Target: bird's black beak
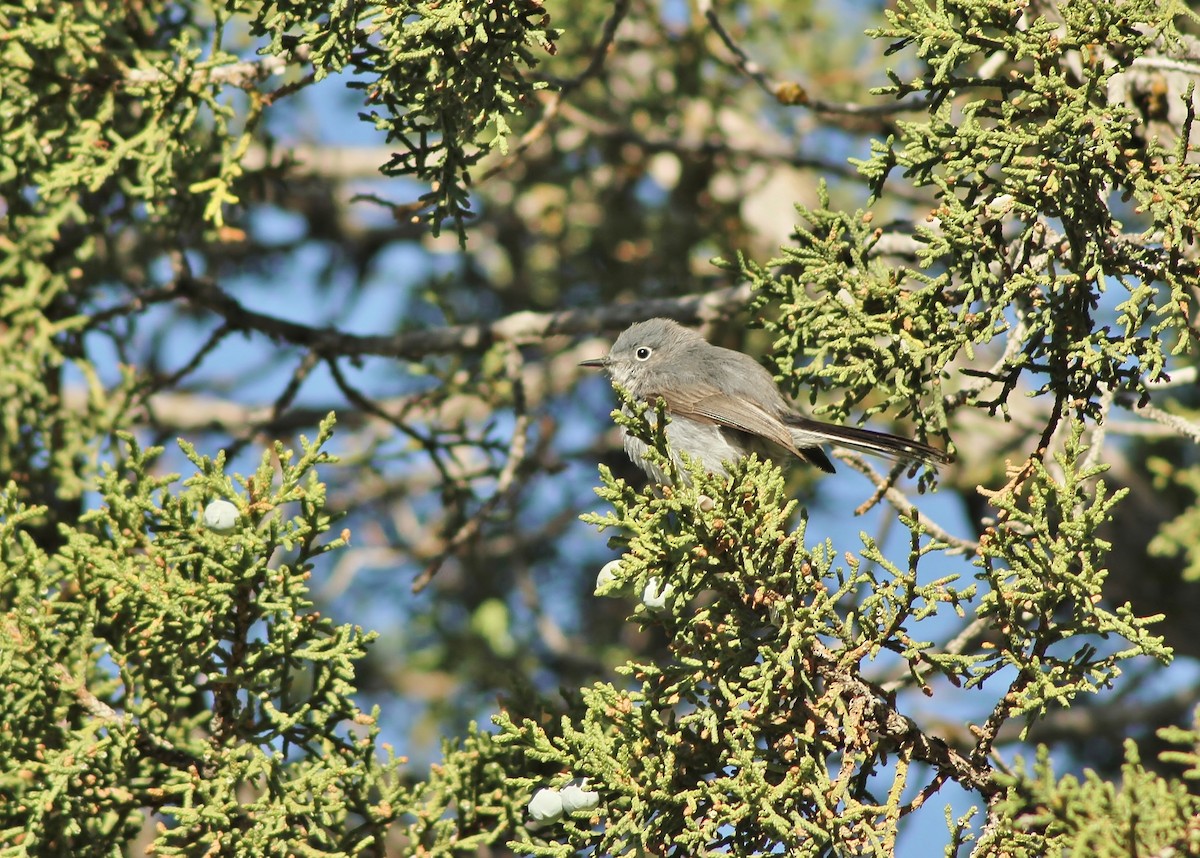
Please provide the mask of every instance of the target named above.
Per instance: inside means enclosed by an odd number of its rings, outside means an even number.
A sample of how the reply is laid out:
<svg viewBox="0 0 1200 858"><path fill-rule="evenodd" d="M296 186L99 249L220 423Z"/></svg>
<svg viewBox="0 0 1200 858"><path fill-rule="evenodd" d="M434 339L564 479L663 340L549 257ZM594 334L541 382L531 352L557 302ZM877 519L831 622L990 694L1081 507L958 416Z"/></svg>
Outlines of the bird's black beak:
<svg viewBox="0 0 1200 858"><path fill-rule="evenodd" d="M606 355L605 357L591 359L580 362L579 366L593 368L606 368L609 364L609 359Z"/></svg>

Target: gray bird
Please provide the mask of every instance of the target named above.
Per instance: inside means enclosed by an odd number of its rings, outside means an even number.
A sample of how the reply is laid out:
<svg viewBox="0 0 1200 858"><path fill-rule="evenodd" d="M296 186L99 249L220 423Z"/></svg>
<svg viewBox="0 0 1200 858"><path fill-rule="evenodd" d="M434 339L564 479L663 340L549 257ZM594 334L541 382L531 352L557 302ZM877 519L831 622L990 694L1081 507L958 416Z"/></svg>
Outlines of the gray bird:
<svg viewBox="0 0 1200 858"><path fill-rule="evenodd" d="M749 355L710 344L700 334L669 319L657 318L633 324L620 334L606 357L584 361L580 365L603 369L635 398L649 402L661 397L670 420L665 433L673 456L681 449L710 472L727 476L725 465L753 452L776 460L789 453L831 474L836 470L820 445L828 443L888 458L915 460L935 465L949 461L946 453L926 444L887 433L820 422L797 413L780 392L771 374ZM668 482L667 475L644 459L647 445L627 432L623 444L630 458L658 482Z"/></svg>

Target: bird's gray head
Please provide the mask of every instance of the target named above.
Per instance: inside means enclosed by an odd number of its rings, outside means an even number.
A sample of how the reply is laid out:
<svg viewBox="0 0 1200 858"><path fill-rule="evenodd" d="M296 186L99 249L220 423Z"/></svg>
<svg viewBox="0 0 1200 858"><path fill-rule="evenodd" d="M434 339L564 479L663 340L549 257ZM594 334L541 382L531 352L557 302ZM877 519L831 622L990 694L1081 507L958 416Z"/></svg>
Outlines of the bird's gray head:
<svg viewBox="0 0 1200 858"><path fill-rule="evenodd" d="M654 388L664 373L671 374L681 369L694 369L693 359L706 348L711 348L700 334L670 319L655 318L631 325L618 336L607 357L584 361L580 365L605 369L617 383L635 396L657 392Z"/></svg>

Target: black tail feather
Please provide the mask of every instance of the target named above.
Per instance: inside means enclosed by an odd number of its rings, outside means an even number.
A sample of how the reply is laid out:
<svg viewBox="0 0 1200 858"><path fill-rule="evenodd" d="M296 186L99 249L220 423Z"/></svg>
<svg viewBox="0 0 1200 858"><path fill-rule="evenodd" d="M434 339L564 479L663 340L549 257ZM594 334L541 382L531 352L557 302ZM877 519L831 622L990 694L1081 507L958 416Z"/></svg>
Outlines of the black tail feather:
<svg viewBox="0 0 1200 858"><path fill-rule="evenodd" d="M848 426L825 423L793 413L783 416L784 421L793 432L796 445L808 453L815 445L823 442L889 458L917 460L934 466L948 463L950 459L946 452L925 443L888 433ZM819 461L813 461L817 466L826 470Z"/></svg>

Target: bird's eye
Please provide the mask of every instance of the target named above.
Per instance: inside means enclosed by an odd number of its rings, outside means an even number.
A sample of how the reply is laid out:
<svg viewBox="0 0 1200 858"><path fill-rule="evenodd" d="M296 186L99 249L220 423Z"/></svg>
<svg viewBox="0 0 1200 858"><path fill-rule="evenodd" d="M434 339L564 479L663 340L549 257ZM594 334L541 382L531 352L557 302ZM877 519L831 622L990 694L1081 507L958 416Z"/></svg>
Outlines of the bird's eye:
<svg viewBox="0 0 1200 858"><path fill-rule="evenodd" d="M643 346L638 348L635 352L635 357L640 361L645 361L652 355L652 349Z"/></svg>

